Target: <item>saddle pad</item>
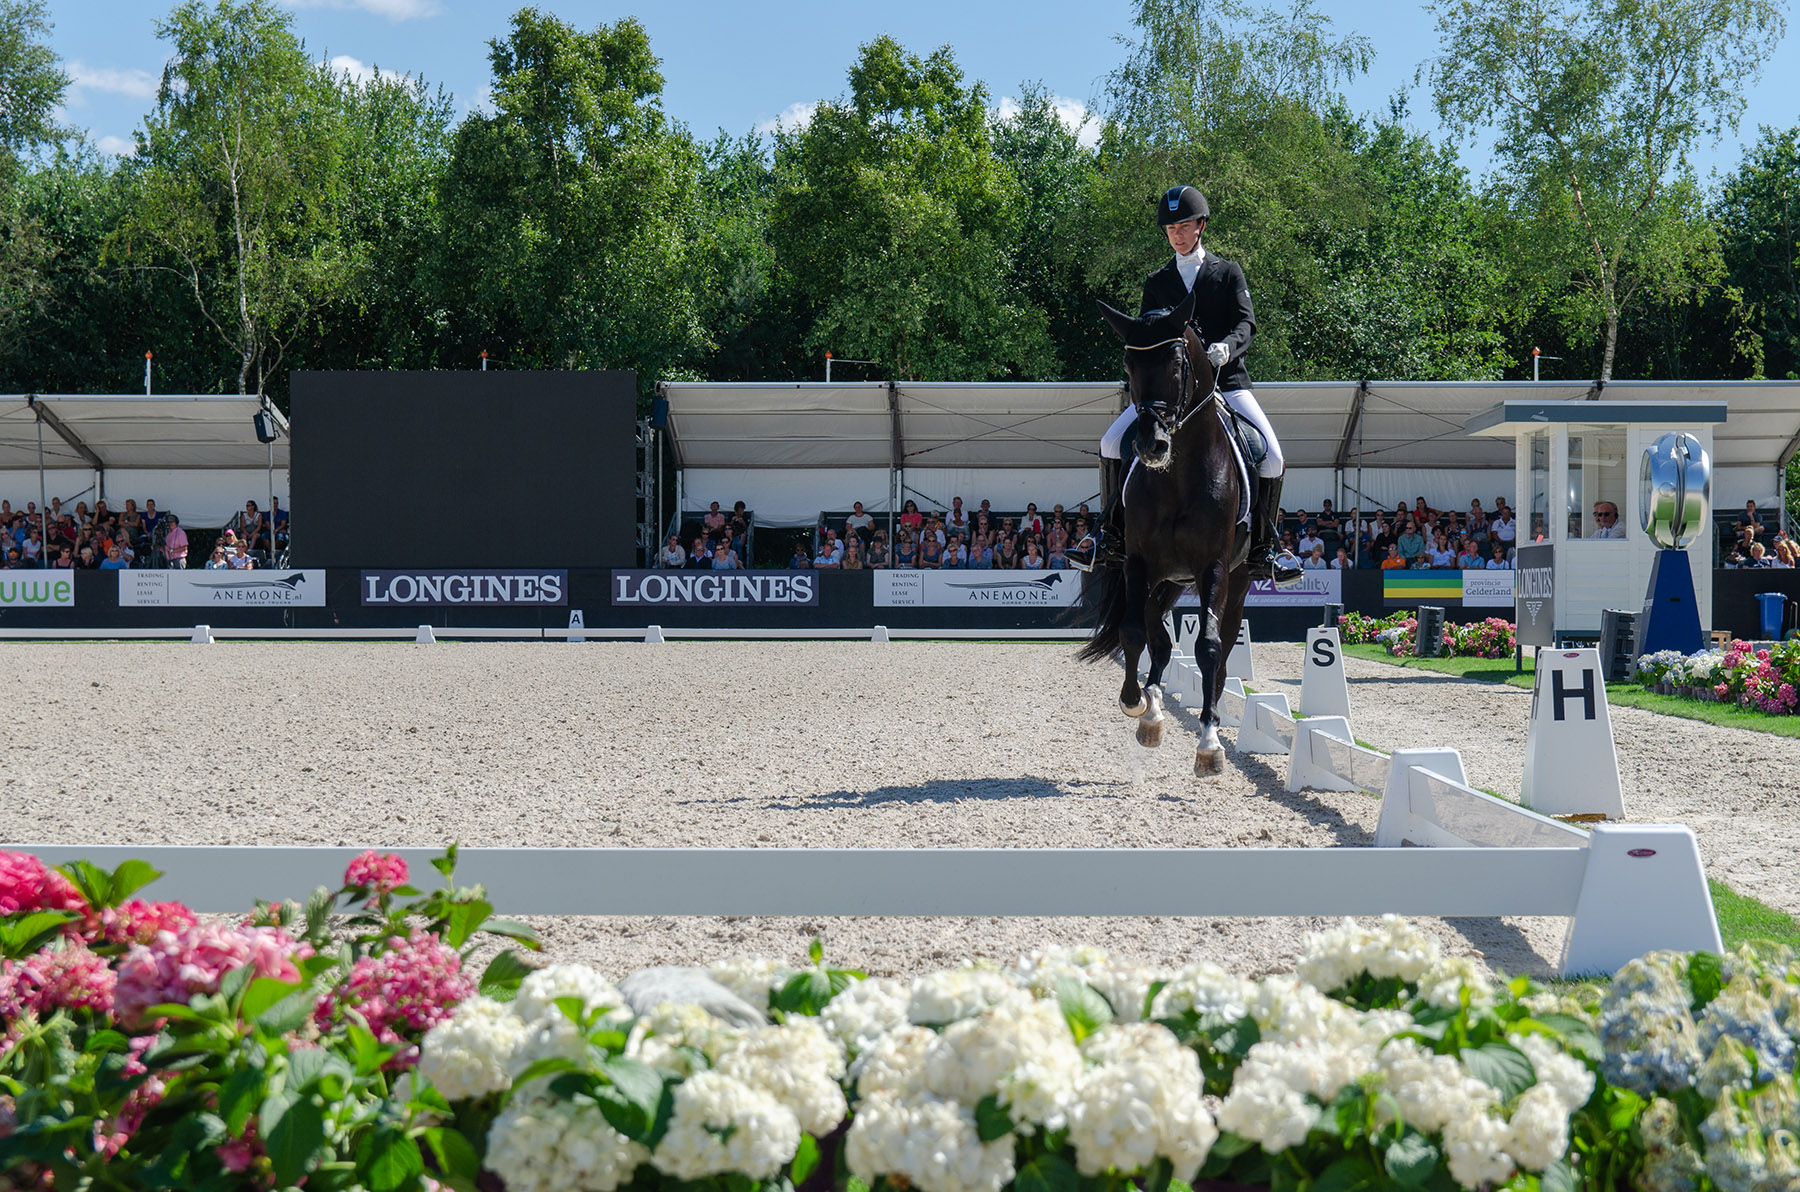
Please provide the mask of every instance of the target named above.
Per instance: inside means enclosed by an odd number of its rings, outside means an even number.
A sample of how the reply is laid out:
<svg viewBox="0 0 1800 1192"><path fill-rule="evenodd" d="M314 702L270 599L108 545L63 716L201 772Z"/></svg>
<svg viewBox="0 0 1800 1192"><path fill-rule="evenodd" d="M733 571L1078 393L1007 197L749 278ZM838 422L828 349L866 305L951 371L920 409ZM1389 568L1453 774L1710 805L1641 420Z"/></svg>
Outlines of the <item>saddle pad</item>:
<svg viewBox="0 0 1800 1192"><path fill-rule="evenodd" d="M1240 508L1239 524L1248 527L1251 520L1254 490L1243 443L1224 411L1228 408L1221 401L1219 417L1225 428L1240 475L1243 495ZM1124 506L1131 476L1139 465L1139 461L1134 452L1132 462L1120 490L1120 505Z"/></svg>

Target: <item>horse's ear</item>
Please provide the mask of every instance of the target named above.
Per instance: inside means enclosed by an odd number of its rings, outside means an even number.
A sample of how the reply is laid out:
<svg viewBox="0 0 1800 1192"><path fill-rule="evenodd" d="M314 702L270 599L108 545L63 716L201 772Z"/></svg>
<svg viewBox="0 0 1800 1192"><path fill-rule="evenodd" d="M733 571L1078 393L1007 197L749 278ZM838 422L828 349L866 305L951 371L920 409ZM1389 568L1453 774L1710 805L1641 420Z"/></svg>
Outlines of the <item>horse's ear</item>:
<svg viewBox="0 0 1800 1192"><path fill-rule="evenodd" d="M1135 326L1137 320L1112 307L1104 301L1096 301L1104 320L1117 336L1128 341L1131 329Z"/></svg>

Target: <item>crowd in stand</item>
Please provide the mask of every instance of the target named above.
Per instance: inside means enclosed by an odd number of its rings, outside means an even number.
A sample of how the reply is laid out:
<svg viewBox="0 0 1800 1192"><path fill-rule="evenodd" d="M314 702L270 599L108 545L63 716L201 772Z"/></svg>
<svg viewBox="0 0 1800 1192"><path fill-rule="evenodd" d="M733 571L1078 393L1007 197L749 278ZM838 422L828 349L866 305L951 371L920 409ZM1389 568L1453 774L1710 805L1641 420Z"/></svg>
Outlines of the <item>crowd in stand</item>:
<svg viewBox="0 0 1800 1192"><path fill-rule="evenodd" d="M701 518L699 529L684 548L680 535L670 534L657 556L660 567L711 570L739 570L749 567L749 540L751 517L742 501L736 502L730 514L724 513L716 500Z"/></svg>
<svg viewBox="0 0 1800 1192"><path fill-rule="evenodd" d="M1730 569L1745 568L1793 568L1800 564L1800 544L1778 527L1771 527L1769 518L1757 509L1754 500L1746 502L1744 513L1736 520L1733 537L1721 543L1721 567Z"/></svg>
<svg viewBox="0 0 1800 1192"><path fill-rule="evenodd" d="M859 501L839 526L820 525L811 555L799 544L789 564L790 568L833 569L895 568L908 569L1003 569L1055 570L1068 567L1065 551L1089 536L1093 516L1085 503L1072 512L1057 503L1044 513L1032 502L1020 513L1000 514L985 500L972 510L957 496L949 509L924 513L909 499L894 523L892 542L886 527L879 525Z"/></svg>
<svg viewBox="0 0 1800 1192"><path fill-rule="evenodd" d="M34 500L15 510L10 500L0 500L0 570L39 569L86 570L118 570L138 568L185 568L191 565L189 537L176 514L159 511L155 500L146 500L141 510L135 498L125 499L122 509L111 509L105 500L97 500L91 510L84 499L65 509L62 499L53 497L43 511ZM208 568L251 569L271 546L271 518L250 499L242 513L234 515L204 566ZM273 512L273 544L277 552L286 545L289 517L276 501Z"/></svg>
<svg viewBox="0 0 1800 1192"><path fill-rule="evenodd" d="M1491 512L1477 499L1472 500L1467 511L1433 509L1422 495L1410 506L1401 501L1391 514L1379 512L1365 518L1359 510L1341 516L1327 499L1316 514L1302 509L1283 517L1283 545L1302 559L1302 569L1510 570L1520 533L1515 514L1504 496L1497 497Z"/></svg>

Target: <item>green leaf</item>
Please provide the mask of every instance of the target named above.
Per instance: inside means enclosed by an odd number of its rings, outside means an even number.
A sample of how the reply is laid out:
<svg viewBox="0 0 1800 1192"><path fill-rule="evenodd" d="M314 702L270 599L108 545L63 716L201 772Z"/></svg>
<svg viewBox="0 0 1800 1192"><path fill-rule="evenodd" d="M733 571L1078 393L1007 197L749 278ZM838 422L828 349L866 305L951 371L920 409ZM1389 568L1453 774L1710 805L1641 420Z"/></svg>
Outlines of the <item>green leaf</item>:
<svg viewBox="0 0 1800 1192"><path fill-rule="evenodd" d="M102 1029L91 1034L82 1048L83 1054L95 1055L129 1051L130 1041L122 1032L109 1029Z"/></svg>
<svg viewBox="0 0 1800 1192"><path fill-rule="evenodd" d="M1054 1154L1044 1154L1037 1157L1019 1169L1014 1180L1014 1192L1078 1192L1079 1178L1074 1168L1066 1159Z"/></svg>
<svg viewBox="0 0 1800 1192"><path fill-rule="evenodd" d="M796 1187L804 1183L820 1165L821 1155L817 1141L811 1134L803 1133L793 1161L789 1170L789 1179Z"/></svg>
<svg viewBox="0 0 1800 1192"><path fill-rule="evenodd" d="M1073 978L1063 977L1057 981L1057 999L1064 1017L1076 1041L1080 1041L1112 1022L1113 1014L1110 1006L1101 995L1090 986Z"/></svg>
<svg viewBox="0 0 1800 1192"><path fill-rule="evenodd" d="M97 909L113 905L111 895L111 876L86 860L77 860L55 867L74 883L91 908Z"/></svg>
<svg viewBox="0 0 1800 1192"><path fill-rule="evenodd" d="M442 857L433 858L430 863L449 882L453 876L457 858L458 846L453 842Z"/></svg>
<svg viewBox="0 0 1800 1192"><path fill-rule="evenodd" d="M1544 1027L1560 1038L1566 1048L1577 1055L1597 1060L1603 1056L1603 1047L1595 1030L1585 1021L1571 1015L1555 1014L1544 1014L1532 1020Z"/></svg>
<svg viewBox="0 0 1800 1192"><path fill-rule="evenodd" d="M562 1014L571 1021L579 1024L589 1015L586 1001L578 996L565 996L553 999L553 1003Z"/></svg>
<svg viewBox="0 0 1800 1192"><path fill-rule="evenodd" d="M1558 1159L1542 1172L1539 1177L1540 1192L1580 1192L1580 1183L1573 1169L1566 1159Z"/></svg>
<svg viewBox="0 0 1800 1192"><path fill-rule="evenodd" d="M252 1020L259 1029L270 1035L281 1036L298 1029L311 1017L315 1008L315 999L309 989L300 988L280 999Z"/></svg>
<svg viewBox="0 0 1800 1192"><path fill-rule="evenodd" d="M1529 1060L1521 1051L1509 1044L1498 1041L1461 1049L1460 1057L1471 1075L1499 1091L1503 1101L1510 1101L1536 1082L1535 1073Z"/></svg>
<svg viewBox="0 0 1800 1192"><path fill-rule="evenodd" d="M110 895L117 902L122 902L140 889L163 876L162 872L142 859L127 859L112 873L110 881Z"/></svg>
<svg viewBox="0 0 1800 1192"><path fill-rule="evenodd" d="M627 1096L614 1086L601 1086L593 1091L594 1100L609 1124L622 1135L633 1141L648 1144L656 1124L654 1110L646 1111L644 1107Z"/></svg>
<svg viewBox="0 0 1800 1192"><path fill-rule="evenodd" d="M642 1108L647 1115L653 1116L663 1091L663 1080L654 1069L637 1060L614 1056L602 1062L600 1069L616 1089L628 1100Z"/></svg>
<svg viewBox="0 0 1800 1192"><path fill-rule="evenodd" d="M1694 953L1689 960L1687 980L1692 996L1691 1008L1696 1015L1718 996L1724 985L1723 959L1719 954L1704 951Z"/></svg>
<svg viewBox="0 0 1800 1192"><path fill-rule="evenodd" d="M280 1098L285 1104L273 1123L268 1122L270 1103L265 1101L263 1119L259 1125L266 1152L272 1163L277 1181L282 1186L292 1185L311 1169L315 1156L325 1141L325 1125L320 1107L309 1098L295 1098L285 1092Z"/></svg>
<svg viewBox="0 0 1800 1192"><path fill-rule="evenodd" d="M974 1113L978 1128L978 1134L982 1142L991 1142L1006 1135L1014 1130L1015 1124L1006 1108L1001 1106L996 1095L991 1094L982 1098L975 1107Z"/></svg>
<svg viewBox="0 0 1800 1192"><path fill-rule="evenodd" d="M39 950L62 933L65 924L84 918L79 912L60 910L47 910L24 914L0 926L0 939L6 958L21 958Z"/></svg>
<svg viewBox="0 0 1800 1192"><path fill-rule="evenodd" d="M533 951L540 951L542 947L541 939L536 931L528 925L516 920L500 918L489 918L480 927L481 932L513 939Z"/></svg>
<svg viewBox="0 0 1800 1192"><path fill-rule="evenodd" d="M424 1164L418 1143L401 1131L388 1126L370 1132L363 1137L357 1148L357 1170L371 1192L396 1192L424 1173Z"/></svg>
<svg viewBox="0 0 1800 1192"><path fill-rule="evenodd" d="M347 1033L355 1059L355 1070L357 1075L366 1077L374 1074L399 1049L381 1044L374 1034L358 1021L351 1019L347 1025Z"/></svg>
<svg viewBox="0 0 1800 1192"><path fill-rule="evenodd" d="M1438 1148L1427 1138L1416 1131L1408 1130L1387 1149L1384 1158L1384 1166L1388 1174L1398 1183L1407 1187L1421 1186L1442 1159Z"/></svg>
<svg viewBox="0 0 1800 1192"><path fill-rule="evenodd" d="M1170 1159L1159 1157L1153 1164L1143 1184L1143 1192L1170 1192L1173 1175Z"/></svg>
<svg viewBox="0 0 1800 1192"><path fill-rule="evenodd" d="M480 979L479 992L483 995L498 1001L510 1001L515 997L522 981L532 970L520 957L517 951L509 948L499 953L488 963Z"/></svg>
<svg viewBox="0 0 1800 1192"><path fill-rule="evenodd" d="M250 983L255 974L255 966L247 964L231 970L224 974L220 980L219 993L226 1001L236 1005L239 996Z"/></svg>
<svg viewBox="0 0 1800 1192"><path fill-rule="evenodd" d="M834 995L831 978L825 971L815 968L808 968L792 974L783 985L770 999L771 1008L785 1013L817 1016Z"/></svg>
<svg viewBox="0 0 1800 1192"><path fill-rule="evenodd" d="M446 1180L465 1189L473 1188L480 1171L480 1160L473 1144L461 1133L453 1128L439 1126L426 1129L420 1137L430 1153L441 1180Z"/></svg>
<svg viewBox="0 0 1800 1192"><path fill-rule="evenodd" d="M249 981L238 1012L245 1021L252 1021L282 1000L301 989L302 985L270 977L257 977ZM254 966L246 966L237 972L254 975Z"/></svg>
<svg viewBox="0 0 1800 1192"><path fill-rule="evenodd" d="M460 948L477 931L493 912L492 904L483 899L476 898L454 904L445 916L444 943L451 948Z"/></svg>
<svg viewBox="0 0 1800 1192"><path fill-rule="evenodd" d="M1250 1048L1260 1041L1260 1029L1255 1019L1247 1014L1235 1020L1228 1020L1218 1014L1208 1013L1200 1016L1199 1029L1211 1042L1214 1049L1223 1054L1242 1059L1247 1055Z"/></svg>
<svg viewBox="0 0 1800 1192"><path fill-rule="evenodd" d="M822 937L814 936L811 940L808 951L809 960L815 966L822 965L823 953Z"/></svg>
<svg viewBox="0 0 1800 1192"><path fill-rule="evenodd" d="M292 1051L288 1057L287 1089L291 1092L303 1092L309 1090L323 1078L333 1076L347 1080L353 1075L350 1066L339 1056L322 1048L306 1048Z"/></svg>
<svg viewBox="0 0 1800 1192"><path fill-rule="evenodd" d="M1368 1192L1378 1187L1381 1181L1378 1173L1366 1158L1360 1155L1345 1155L1330 1164L1308 1187L1307 1192Z"/></svg>
<svg viewBox="0 0 1800 1192"><path fill-rule="evenodd" d="M583 1070L581 1065L565 1057L548 1057L534 1062L516 1077L513 1083L515 1089L531 1081L544 1076L565 1072Z"/></svg>
<svg viewBox="0 0 1800 1192"><path fill-rule="evenodd" d="M1154 1021L1152 1011L1157 996L1170 983L1166 980L1160 979L1151 983L1147 991L1142 1005L1140 1009L1140 1018L1145 1022Z"/></svg>

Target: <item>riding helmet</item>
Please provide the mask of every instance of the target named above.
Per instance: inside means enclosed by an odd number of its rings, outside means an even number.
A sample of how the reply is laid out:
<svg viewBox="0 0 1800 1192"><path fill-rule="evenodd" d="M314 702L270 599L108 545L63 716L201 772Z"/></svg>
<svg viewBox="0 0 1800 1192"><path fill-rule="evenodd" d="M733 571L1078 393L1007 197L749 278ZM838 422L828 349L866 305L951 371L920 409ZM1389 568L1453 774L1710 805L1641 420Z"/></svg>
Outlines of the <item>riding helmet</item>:
<svg viewBox="0 0 1800 1192"><path fill-rule="evenodd" d="M1210 214L1208 203L1204 196L1197 188L1190 186L1177 186L1169 189L1158 204L1158 221L1161 227L1198 219L1208 218Z"/></svg>

